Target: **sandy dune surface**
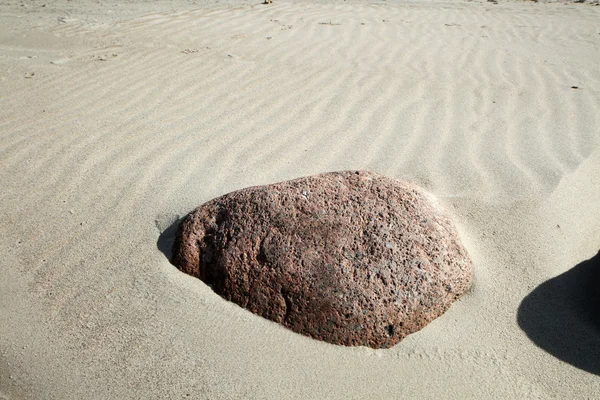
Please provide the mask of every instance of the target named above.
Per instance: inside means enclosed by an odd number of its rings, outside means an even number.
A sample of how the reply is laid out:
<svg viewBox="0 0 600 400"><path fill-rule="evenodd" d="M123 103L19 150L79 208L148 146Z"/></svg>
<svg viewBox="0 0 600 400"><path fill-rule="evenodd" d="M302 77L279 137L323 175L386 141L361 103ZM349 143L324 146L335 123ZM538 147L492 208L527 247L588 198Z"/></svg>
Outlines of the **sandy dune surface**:
<svg viewBox="0 0 600 400"><path fill-rule="evenodd" d="M600 18L600 8L589 4L399 1L332 1L218 2L12 1L0 1L0 399L192 399L595 398L600 392L600 327L588 283L600 266ZM475 282L471 291L434 322L387 351L335 346L300 336L221 299L205 284L178 271L167 259L175 221L203 202L236 189L330 171L363 169L414 181L438 197L451 214L474 261Z"/></svg>

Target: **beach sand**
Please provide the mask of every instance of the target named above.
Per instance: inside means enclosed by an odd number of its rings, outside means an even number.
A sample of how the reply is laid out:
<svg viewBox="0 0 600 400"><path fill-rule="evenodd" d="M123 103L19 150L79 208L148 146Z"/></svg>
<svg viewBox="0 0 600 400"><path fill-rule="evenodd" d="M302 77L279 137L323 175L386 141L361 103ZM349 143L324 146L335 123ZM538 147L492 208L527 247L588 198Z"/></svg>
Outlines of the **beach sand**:
<svg viewBox="0 0 600 400"><path fill-rule="evenodd" d="M600 393L600 332L586 284L599 263L600 232L600 8L588 4L515 2L279 1L269 6L247 1L38 1L0 1L0 399L189 399L594 398ZM178 271L168 260L169 246L176 220L207 200L237 189L331 171L361 169L415 182L436 196L449 211L474 262L475 279L472 290L428 326L387 350L335 346L298 335L220 298L203 283Z"/></svg>

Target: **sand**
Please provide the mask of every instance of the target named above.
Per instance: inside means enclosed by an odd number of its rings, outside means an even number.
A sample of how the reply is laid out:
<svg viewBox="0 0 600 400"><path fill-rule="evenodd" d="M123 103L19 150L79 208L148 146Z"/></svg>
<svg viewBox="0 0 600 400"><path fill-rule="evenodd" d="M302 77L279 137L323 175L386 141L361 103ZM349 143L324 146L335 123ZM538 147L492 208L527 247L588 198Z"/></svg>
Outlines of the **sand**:
<svg viewBox="0 0 600 400"><path fill-rule="evenodd" d="M600 247L600 7L573 3L388 1L277 1L269 6L247 1L26 1L4 0L0 10L0 399L187 399L594 398L600 391L600 332L576 302L555 318L548 281L586 282L583 272ZM338 347L298 335L221 299L202 283L176 270L167 259L174 222L200 204L235 189L343 169L363 169L416 182L439 198L450 212L474 261L475 281L472 290L435 321L389 350ZM573 292L562 288L561 295L568 300ZM557 336L548 329L567 329Z"/></svg>

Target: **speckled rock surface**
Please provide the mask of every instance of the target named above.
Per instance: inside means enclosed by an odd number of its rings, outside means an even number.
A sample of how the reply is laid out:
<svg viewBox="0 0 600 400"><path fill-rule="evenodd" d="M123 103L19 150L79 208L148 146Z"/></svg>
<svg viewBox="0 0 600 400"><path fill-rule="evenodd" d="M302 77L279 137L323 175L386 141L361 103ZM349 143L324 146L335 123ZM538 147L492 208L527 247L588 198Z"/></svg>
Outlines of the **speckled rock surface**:
<svg viewBox="0 0 600 400"><path fill-rule="evenodd" d="M216 293L256 314L277 322L296 332L331 343L350 346L361 345L377 348L391 347L411 333L419 330L446 311L451 304L471 286L473 265L453 225L431 196L412 184L363 171L345 171L314 176L236 191L210 201L193 211L181 222L173 249L173 264L184 272L199 278L211 286Z"/></svg>

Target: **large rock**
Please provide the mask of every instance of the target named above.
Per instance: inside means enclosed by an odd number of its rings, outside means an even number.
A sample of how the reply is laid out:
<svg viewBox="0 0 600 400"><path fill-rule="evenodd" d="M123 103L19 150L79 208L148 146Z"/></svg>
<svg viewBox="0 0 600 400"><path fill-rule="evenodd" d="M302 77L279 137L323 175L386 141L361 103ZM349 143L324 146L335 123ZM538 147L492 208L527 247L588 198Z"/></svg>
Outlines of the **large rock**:
<svg viewBox="0 0 600 400"><path fill-rule="evenodd" d="M211 286L219 295L259 315L282 324L292 330L330 343L353 346L390 347L444 313L452 303L470 287L472 278L471 262L451 222L432 197L413 184L362 171L330 173L236 191L210 201L193 211L181 222L173 249L173 263L184 272L199 278Z"/></svg>

